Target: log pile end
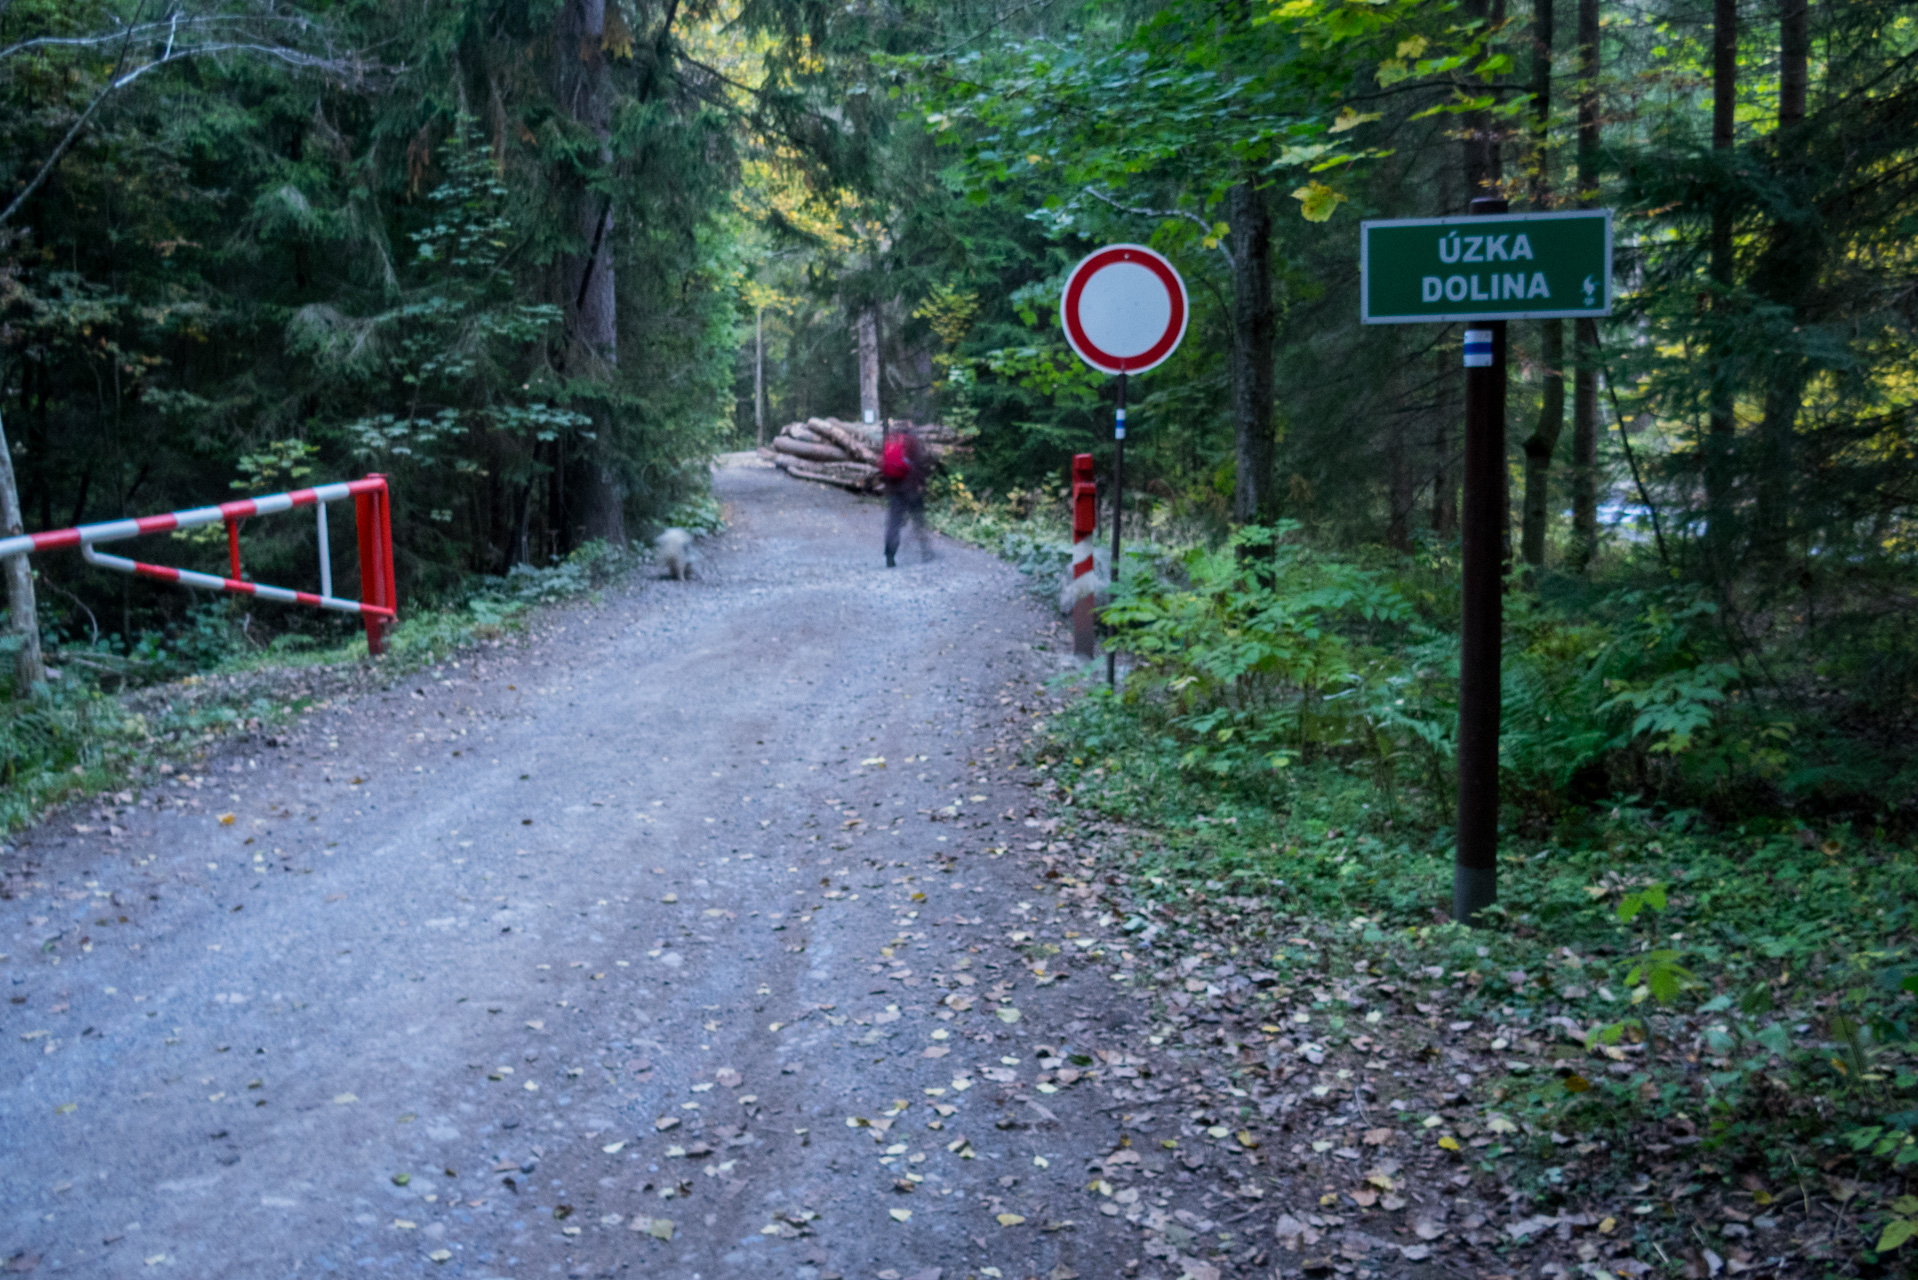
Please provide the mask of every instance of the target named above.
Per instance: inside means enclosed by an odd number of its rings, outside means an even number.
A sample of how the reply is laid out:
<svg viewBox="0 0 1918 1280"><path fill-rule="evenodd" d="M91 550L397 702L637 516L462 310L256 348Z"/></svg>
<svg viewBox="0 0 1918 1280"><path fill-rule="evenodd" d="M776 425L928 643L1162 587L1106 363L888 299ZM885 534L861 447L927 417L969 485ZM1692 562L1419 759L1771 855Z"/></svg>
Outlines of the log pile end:
<svg viewBox="0 0 1918 1280"><path fill-rule="evenodd" d="M816 417L784 425L770 447L759 452L793 477L832 485L855 492L875 492L880 488L879 464L883 432L880 426L829 418ZM935 424L913 424L906 420L893 419L886 422L884 430L899 430L911 425L931 451L935 465L962 447L955 432Z"/></svg>

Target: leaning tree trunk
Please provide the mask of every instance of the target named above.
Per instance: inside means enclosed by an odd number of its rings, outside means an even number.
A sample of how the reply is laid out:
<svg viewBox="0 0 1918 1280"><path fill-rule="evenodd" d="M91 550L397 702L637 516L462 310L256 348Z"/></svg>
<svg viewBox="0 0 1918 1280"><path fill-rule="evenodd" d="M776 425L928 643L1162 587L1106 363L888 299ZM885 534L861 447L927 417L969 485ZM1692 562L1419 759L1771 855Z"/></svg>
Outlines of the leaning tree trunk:
<svg viewBox="0 0 1918 1280"><path fill-rule="evenodd" d="M1553 319L1540 323L1540 353L1543 376L1540 413L1533 433L1522 444L1525 458L1523 508L1521 520L1521 557L1531 571L1543 569L1549 513L1549 487L1551 464L1564 425L1564 321ZM1536 144L1532 199L1535 209L1549 209L1552 196L1549 135L1554 24L1554 0L1534 0L1533 81Z"/></svg>
<svg viewBox="0 0 1918 1280"><path fill-rule="evenodd" d="M1275 518L1274 437L1272 417L1274 394L1274 353L1277 323L1271 284L1272 220L1265 195L1249 178L1230 190L1227 207L1233 251L1233 323L1232 370L1237 472L1233 508L1234 521L1243 524L1267 522Z"/></svg>
<svg viewBox="0 0 1918 1280"><path fill-rule="evenodd" d="M38 630L35 593L28 555L20 554L4 560L8 611L11 624L21 641L16 658L15 689L17 696L26 697L47 679ZM23 518L4 424L0 422L0 537L14 537L24 533Z"/></svg>
<svg viewBox="0 0 1918 1280"><path fill-rule="evenodd" d="M618 359L615 275L613 257L615 212L611 194L594 192L588 183L580 190L576 224L583 249L565 262L570 328L569 372L606 384L609 401ZM605 0L565 0L559 23L558 53L560 101L575 121L590 131L598 141L597 158L601 173L609 176L612 159L610 139L611 96L604 50ZM581 526L587 539L601 538L623 547L626 543L622 488L617 473L611 405L595 411L594 437L586 468Z"/></svg>

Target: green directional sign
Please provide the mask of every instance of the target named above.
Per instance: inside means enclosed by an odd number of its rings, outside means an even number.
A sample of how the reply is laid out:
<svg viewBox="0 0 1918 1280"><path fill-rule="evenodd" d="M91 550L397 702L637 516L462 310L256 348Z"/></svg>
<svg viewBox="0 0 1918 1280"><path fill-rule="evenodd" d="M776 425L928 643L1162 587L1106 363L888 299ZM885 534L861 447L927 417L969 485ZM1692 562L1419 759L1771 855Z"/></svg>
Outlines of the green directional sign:
<svg viewBox="0 0 1918 1280"><path fill-rule="evenodd" d="M1368 324L1608 316L1611 308L1612 242L1610 209L1550 213L1368 221L1361 223L1361 320Z"/></svg>

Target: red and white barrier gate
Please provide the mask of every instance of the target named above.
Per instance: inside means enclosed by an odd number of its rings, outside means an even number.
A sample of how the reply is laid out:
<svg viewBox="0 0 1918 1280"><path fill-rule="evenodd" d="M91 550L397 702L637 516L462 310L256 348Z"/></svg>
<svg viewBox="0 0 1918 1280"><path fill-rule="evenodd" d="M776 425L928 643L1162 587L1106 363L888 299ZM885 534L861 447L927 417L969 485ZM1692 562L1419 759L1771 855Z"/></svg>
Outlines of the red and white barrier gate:
<svg viewBox="0 0 1918 1280"><path fill-rule="evenodd" d="M1092 454L1077 454L1073 460L1072 505L1073 509L1073 545L1071 571L1073 579L1073 621L1075 653L1082 658L1093 658L1095 649L1094 598L1097 586L1092 582L1080 582L1094 570L1094 539L1097 529L1097 503Z"/></svg>
<svg viewBox="0 0 1918 1280"><path fill-rule="evenodd" d="M108 522L0 539L0 557L78 546L87 562L112 570L208 590L250 595L263 599L361 615L365 622L369 653L376 655L383 651L384 633L396 617L397 595L395 584L389 489L385 475L371 474L364 479L129 520ZM317 509L320 593L313 594L243 580L238 528L245 518L273 514L308 505ZM223 522L226 526L231 576L227 578L101 554L96 545L149 534L201 527ZM363 594L358 601L334 597L328 536L327 503L354 498Z"/></svg>

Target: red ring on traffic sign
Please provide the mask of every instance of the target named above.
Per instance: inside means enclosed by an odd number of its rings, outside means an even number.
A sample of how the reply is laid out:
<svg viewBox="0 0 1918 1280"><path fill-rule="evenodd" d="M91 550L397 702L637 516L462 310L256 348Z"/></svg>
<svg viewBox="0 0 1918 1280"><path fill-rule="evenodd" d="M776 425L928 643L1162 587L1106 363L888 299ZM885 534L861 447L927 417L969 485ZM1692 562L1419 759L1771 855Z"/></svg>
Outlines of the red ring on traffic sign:
<svg viewBox="0 0 1918 1280"><path fill-rule="evenodd" d="M1067 340L1077 354L1090 365L1107 373L1140 373L1155 367L1169 357L1182 341L1188 318L1186 291L1179 273L1165 257L1146 247L1133 244L1118 244L1099 249L1081 261L1071 272L1061 304L1061 317ZM1118 356L1100 349L1086 334L1078 311L1084 288L1099 271L1118 262L1134 262L1148 269L1165 285L1171 309L1164 332L1146 351L1130 356Z"/></svg>

